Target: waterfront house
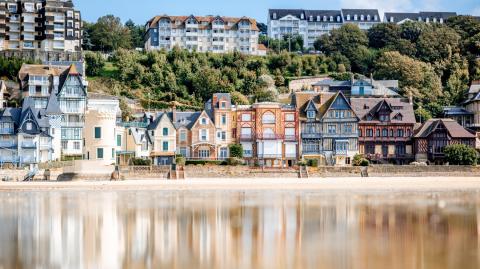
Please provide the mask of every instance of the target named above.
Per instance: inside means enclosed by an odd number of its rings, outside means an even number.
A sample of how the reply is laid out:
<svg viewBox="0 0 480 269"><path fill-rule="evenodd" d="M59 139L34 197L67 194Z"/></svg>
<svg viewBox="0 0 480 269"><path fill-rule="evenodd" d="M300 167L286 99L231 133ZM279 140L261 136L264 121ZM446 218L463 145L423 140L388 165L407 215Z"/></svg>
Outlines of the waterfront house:
<svg viewBox="0 0 480 269"><path fill-rule="evenodd" d="M115 129L116 151L117 164L124 165L131 165L134 158L149 160L150 158L152 146L152 142L149 137L147 133L147 128L149 123L145 122L137 121L132 121L130 122L118 122Z"/></svg>
<svg viewBox="0 0 480 269"><path fill-rule="evenodd" d="M177 154L189 159L194 157L192 150L192 136L191 129L196 122L202 112L186 112L174 111L172 114L172 120L175 127L177 136L176 139L176 144ZM207 154L203 154L206 156Z"/></svg>
<svg viewBox="0 0 480 269"><path fill-rule="evenodd" d="M453 119L430 119L424 123L421 127L417 129L413 137L414 141L415 159L420 162L428 162L437 164L441 164L445 162L444 148L449 145L456 144L463 144L471 147L475 147L475 142L476 136L465 129Z"/></svg>
<svg viewBox="0 0 480 269"><path fill-rule="evenodd" d="M33 100L26 98L24 100L22 108L6 108L1 111L0 120L0 163L2 166L6 164L17 166L36 165L39 163L51 161L53 152L52 141L50 134L50 126L48 117L45 115L45 111L34 107Z"/></svg>
<svg viewBox="0 0 480 269"><path fill-rule="evenodd" d="M155 118L154 118L147 128L147 133L149 137L152 142L152 150L149 156L153 159L153 164L158 165L169 165L174 162L177 149L176 148L177 132L175 127L172 121L172 112L161 112L156 114Z"/></svg>
<svg viewBox="0 0 480 269"><path fill-rule="evenodd" d="M306 102L295 101L298 110L301 115L301 129L300 134L302 138L302 155L308 159L313 158L318 158L321 164L332 165L349 165L354 155L358 153L358 124L359 120L352 108L348 100L343 93L340 91L329 97L322 94L314 95Z"/></svg>
<svg viewBox="0 0 480 269"><path fill-rule="evenodd" d="M298 159L298 114L293 106L278 103L264 102L251 105L240 105L236 107L237 136L237 140L243 147L244 153L244 157L250 165L256 164L269 167L283 167L295 165Z"/></svg>
<svg viewBox="0 0 480 269"><path fill-rule="evenodd" d="M211 114L204 110L199 112L198 116L192 123L190 130L191 141L190 150L190 159L214 159L218 158L217 154L216 137L216 130L215 125Z"/></svg>
<svg viewBox="0 0 480 269"><path fill-rule="evenodd" d="M21 68L18 77L23 98L29 97L33 100L35 109L46 109L49 102L53 101L58 102L61 113L61 156L71 158L81 158L83 151L83 130L87 96L87 83L77 69L75 65L65 66L33 65L24 64ZM52 96L58 100L50 100Z"/></svg>
<svg viewBox="0 0 480 269"><path fill-rule="evenodd" d="M407 164L414 160L412 139L415 123L415 118L412 99L396 98L351 98L352 107L359 119L359 153L363 155L370 160L376 162L385 163Z"/></svg>
<svg viewBox="0 0 480 269"><path fill-rule="evenodd" d="M85 140L83 151L84 160L95 160L108 165L116 162L116 125L116 121L117 115L120 111L118 98L112 96L97 94L89 94L87 108L85 115L85 124L83 136Z"/></svg>
<svg viewBox="0 0 480 269"><path fill-rule="evenodd" d="M235 135L236 128L234 108L231 101L231 97L229 93L215 93L209 101L205 104L205 109L213 119L213 122L215 126L215 133L216 155L220 159L227 159L230 155L229 150L229 146L235 142Z"/></svg>

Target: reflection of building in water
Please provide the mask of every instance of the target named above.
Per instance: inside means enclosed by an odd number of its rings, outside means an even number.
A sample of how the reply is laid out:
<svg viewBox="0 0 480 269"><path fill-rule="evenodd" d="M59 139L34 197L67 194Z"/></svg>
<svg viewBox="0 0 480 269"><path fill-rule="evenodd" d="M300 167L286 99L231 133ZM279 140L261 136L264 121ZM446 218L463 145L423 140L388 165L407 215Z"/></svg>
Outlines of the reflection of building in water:
<svg viewBox="0 0 480 269"><path fill-rule="evenodd" d="M428 203L409 203L401 202L421 198L406 195L400 200L394 196L388 196L296 194L277 193L260 195L231 193L224 194L186 193L80 193L39 193L26 195L16 194L9 198L0 193L3 202L0 206L0 268L75 268L292 268L476 268L480 267L479 234L480 206L473 207L474 195L460 197L450 204L430 199Z"/></svg>

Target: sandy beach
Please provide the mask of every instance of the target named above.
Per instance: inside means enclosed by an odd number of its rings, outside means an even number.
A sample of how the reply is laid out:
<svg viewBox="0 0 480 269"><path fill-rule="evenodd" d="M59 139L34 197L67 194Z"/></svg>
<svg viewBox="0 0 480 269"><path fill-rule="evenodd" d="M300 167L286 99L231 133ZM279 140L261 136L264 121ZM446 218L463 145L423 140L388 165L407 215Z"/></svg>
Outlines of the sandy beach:
<svg viewBox="0 0 480 269"><path fill-rule="evenodd" d="M116 181L84 181L62 182L0 182L0 191L35 191L74 190L109 191L124 190L170 190L174 191L191 190L314 190L335 191L339 190L348 191L480 191L480 177L403 177L389 178L371 177L369 178L322 178L298 179L265 178L259 179L193 179L173 181L171 180L138 180Z"/></svg>

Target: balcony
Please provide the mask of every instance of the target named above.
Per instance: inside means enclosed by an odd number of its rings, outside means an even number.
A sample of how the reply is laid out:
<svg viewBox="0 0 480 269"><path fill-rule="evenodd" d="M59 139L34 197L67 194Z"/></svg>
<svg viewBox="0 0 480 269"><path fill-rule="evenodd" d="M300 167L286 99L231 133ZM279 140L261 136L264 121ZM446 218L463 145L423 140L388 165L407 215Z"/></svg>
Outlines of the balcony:
<svg viewBox="0 0 480 269"><path fill-rule="evenodd" d="M16 148L17 146L17 142L15 141L0 141L0 148L8 148L6 149Z"/></svg>
<svg viewBox="0 0 480 269"><path fill-rule="evenodd" d="M75 113L77 114L84 113L84 109L83 108L69 107L61 107L61 111L64 113L70 113L75 114Z"/></svg>
<svg viewBox="0 0 480 269"><path fill-rule="evenodd" d="M318 133L301 133L302 140L303 139L318 139L322 138L322 134Z"/></svg>
<svg viewBox="0 0 480 269"><path fill-rule="evenodd" d="M267 134L259 133L261 134L257 134L257 139L260 140L283 140L283 135L277 134Z"/></svg>
<svg viewBox="0 0 480 269"><path fill-rule="evenodd" d="M22 142L21 143L21 147L25 149L36 149L37 147L37 143L36 143L32 141L24 141Z"/></svg>
<svg viewBox="0 0 480 269"><path fill-rule="evenodd" d="M13 128L0 128L0 135L4 135L13 134L14 132Z"/></svg>
<svg viewBox="0 0 480 269"><path fill-rule="evenodd" d="M250 134L241 134L240 137L240 141L253 141L253 136Z"/></svg>
<svg viewBox="0 0 480 269"><path fill-rule="evenodd" d="M40 146L40 150L48 150L52 149L52 145L49 143L41 143Z"/></svg>
<svg viewBox="0 0 480 269"><path fill-rule="evenodd" d="M18 163L20 160L21 159L17 156L0 156L0 163Z"/></svg>
<svg viewBox="0 0 480 269"><path fill-rule="evenodd" d="M142 122L122 122L117 124L120 126L122 126L127 128L131 127L138 128L146 128L148 125L148 123Z"/></svg>
<svg viewBox="0 0 480 269"><path fill-rule="evenodd" d="M285 156L285 158L291 158L289 159L295 158L296 159L297 158L297 154L295 153L286 153Z"/></svg>
<svg viewBox="0 0 480 269"><path fill-rule="evenodd" d="M84 127L84 122L62 122L61 125L63 127Z"/></svg>
<svg viewBox="0 0 480 269"><path fill-rule="evenodd" d="M35 157L33 156L24 156L20 158L20 162L24 164L32 164L37 163L37 161Z"/></svg>
<svg viewBox="0 0 480 269"><path fill-rule="evenodd" d="M289 142L296 141L297 141L297 137L294 135L285 135L285 136L284 140L287 141L291 141Z"/></svg>
<svg viewBox="0 0 480 269"><path fill-rule="evenodd" d="M265 159L277 159L282 158L282 154L258 154L258 158Z"/></svg>

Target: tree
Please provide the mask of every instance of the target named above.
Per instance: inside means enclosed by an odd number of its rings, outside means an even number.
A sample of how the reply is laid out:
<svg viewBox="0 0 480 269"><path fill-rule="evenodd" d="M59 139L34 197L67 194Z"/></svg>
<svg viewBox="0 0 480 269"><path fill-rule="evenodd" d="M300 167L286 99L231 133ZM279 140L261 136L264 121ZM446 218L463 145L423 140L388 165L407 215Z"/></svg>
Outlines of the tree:
<svg viewBox="0 0 480 269"><path fill-rule="evenodd" d="M266 36L268 33L268 29L267 25L263 23L257 22L257 26L259 29L260 34Z"/></svg>
<svg viewBox="0 0 480 269"><path fill-rule="evenodd" d="M86 63L86 72L88 76L99 76L102 70L105 65L105 60L102 55L98 52L93 52L87 51L85 54L84 58Z"/></svg>
<svg viewBox="0 0 480 269"><path fill-rule="evenodd" d="M91 32L90 36L93 47L95 50L108 51L114 51L120 48L130 48L132 40L131 41L130 30L122 24L120 18L116 17L112 15L105 15L107 16L100 17L95 24L91 26Z"/></svg>
<svg viewBox="0 0 480 269"><path fill-rule="evenodd" d="M230 156L233 158L243 158L243 154L244 154L243 150L243 146L240 144L231 144L229 147L230 152Z"/></svg>
<svg viewBox="0 0 480 269"><path fill-rule="evenodd" d="M445 26L437 25L430 25L424 29L420 35L417 42L417 57L427 62L437 62L442 60L449 59L453 54L458 53L459 49L459 45L460 37L455 31Z"/></svg>
<svg viewBox="0 0 480 269"><path fill-rule="evenodd" d="M396 43L401 39L401 29L399 25L391 23L381 23L373 26L368 31L369 46L373 48L378 48L376 49L387 47L395 47Z"/></svg>
<svg viewBox="0 0 480 269"><path fill-rule="evenodd" d="M416 100L422 103L426 103L434 101L442 95L442 90L441 81L437 74L433 70L432 66L423 62L415 60L407 56L402 55L395 51L392 52L388 51L381 54L376 64L376 68L375 77L385 79L395 79L399 80L400 87L402 90L401 94L405 94L407 90L411 91Z"/></svg>
<svg viewBox="0 0 480 269"><path fill-rule="evenodd" d="M132 47L133 49L138 48L143 48L144 46L144 42L145 28L141 25L135 25L133 21L130 19L125 23L125 27L129 28L131 39Z"/></svg>
<svg viewBox="0 0 480 269"><path fill-rule="evenodd" d="M432 117L431 113L427 110L421 107L419 107L414 111L415 115L416 121L420 123L423 123L432 118Z"/></svg>
<svg viewBox="0 0 480 269"><path fill-rule="evenodd" d="M453 144L453 145L446 146L444 150L445 158L449 163L449 164L456 165L476 165L477 163L477 158L478 154L476 150L473 148L463 144Z"/></svg>

